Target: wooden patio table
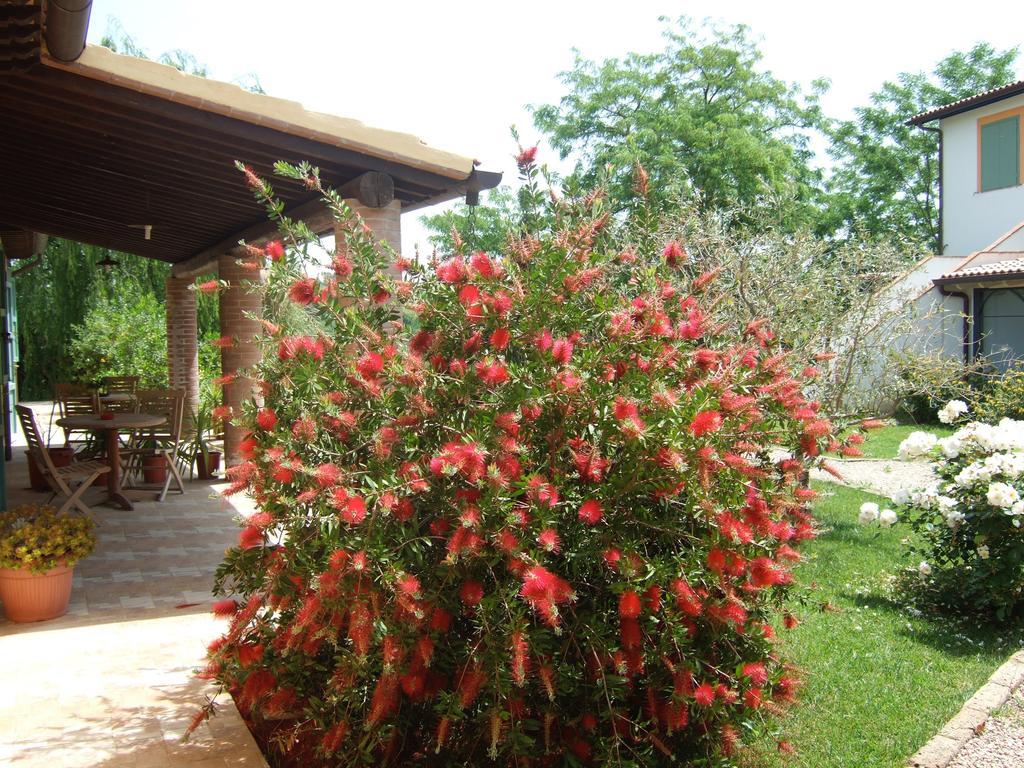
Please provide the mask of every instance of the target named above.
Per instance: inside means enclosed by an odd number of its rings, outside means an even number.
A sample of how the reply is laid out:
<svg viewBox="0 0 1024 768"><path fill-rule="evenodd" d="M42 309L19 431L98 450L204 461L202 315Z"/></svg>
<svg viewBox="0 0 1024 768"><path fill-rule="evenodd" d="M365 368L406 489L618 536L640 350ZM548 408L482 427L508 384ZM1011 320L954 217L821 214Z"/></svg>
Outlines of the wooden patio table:
<svg viewBox="0 0 1024 768"><path fill-rule="evenodd" d="M108 502L120 506L126 510L133 510L133 505L120 488L120 443L117 432L124 430L134 430L161 425L167 420L165 415L138 413L112 413L113 418L104 419L97 414L82 414L66 416L57 420L58 426L77 429L85 429L104 433L107 458L111 470L107 474Z"/></svg>

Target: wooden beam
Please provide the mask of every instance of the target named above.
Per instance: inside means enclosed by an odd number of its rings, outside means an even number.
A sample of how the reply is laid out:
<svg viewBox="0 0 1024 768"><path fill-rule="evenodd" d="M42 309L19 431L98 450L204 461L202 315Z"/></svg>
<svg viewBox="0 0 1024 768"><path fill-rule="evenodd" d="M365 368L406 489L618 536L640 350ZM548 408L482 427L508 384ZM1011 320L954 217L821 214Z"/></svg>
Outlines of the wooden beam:
<svg viewBox="0 0 1024 768"><path fill-rule="evenodd" d="M362 205L372 208L384 208L394 200L394 180L387 174L375 171L370 171L355 178L337 188L337 192L344 198L358 200Z"/></svg>
<svg viewBox="0 0 1024 768"><path fill-rule="evenodd" d="M240 241L244 241L248 244L259 244L272 238L278 231L276 223L268 219L263 218L238 231L187 259L175 265L172 269L172 276L176 278L193 277L208 271L220 255L226 253L239 246ZM306 222L313 232L319 234L327 231L326 220L331 220L320 198L315 198L285 210L285 217Z"/></svg>

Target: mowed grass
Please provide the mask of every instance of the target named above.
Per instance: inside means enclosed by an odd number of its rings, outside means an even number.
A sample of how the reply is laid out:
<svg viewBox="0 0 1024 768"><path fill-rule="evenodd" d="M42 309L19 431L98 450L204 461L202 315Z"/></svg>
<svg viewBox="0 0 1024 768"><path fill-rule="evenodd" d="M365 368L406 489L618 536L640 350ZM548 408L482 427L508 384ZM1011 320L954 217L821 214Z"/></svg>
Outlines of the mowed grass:
<svg viewBox="0 0 1024 768"><path fill-rule="evenodd" d="M879 459L895 459L901 442L913 432L922 431L934 434L939 438L946 437L954 433L955 429L942 425L892 424L865 434L865 442L860 446L866 458Z"/></svg>
<svg viewBox="0 0 1024 768"><path fill-rule="evenodd" d="M809 589L794 594L789 606L802 622L795 630L781 632L781 655L797 666L804 683L797 703L779 719L783 737L797 749L796 755L780 755L769 738L755 746L744 766L823 768L897 768L933 736L1022 641L1022 631L999 631L964 623L912 616L889 599L891 577L902 567L900 539L908 530L899 526L889 530L860 526L856 519L861 502L872 500L882 504L881 497L823 482L815 487L823 494L816 504L816 516L825 531L803 549L808 558L798 567L797 581Z"/></svg>

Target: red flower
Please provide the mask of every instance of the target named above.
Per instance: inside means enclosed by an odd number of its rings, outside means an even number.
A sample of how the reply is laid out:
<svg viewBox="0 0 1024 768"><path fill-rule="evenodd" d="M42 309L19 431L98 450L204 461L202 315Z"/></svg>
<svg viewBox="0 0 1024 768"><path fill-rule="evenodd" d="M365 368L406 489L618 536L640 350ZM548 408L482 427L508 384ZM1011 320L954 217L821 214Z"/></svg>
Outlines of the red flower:
<svg viewBox="0 0 1024 768"><path fill-rule="evenodd" d="M442 282L451 284L461 282L466 279L468 275L465 263L460 257L453 257L438 265L436 272L438 277Z"/></svg>
<svg viewBox="0 0 1024 768"><path fill-rule="evenodd" d="M712 705L715 699L715 691L713 687L710 683L705 682L698 686L694 692L694 699L697 704L706 707Z"/></svg>
<svg viewBox="0 0 1024 768"><path fill-rule="evenodd" d="M213 279L197 285L196 289L203 293L208 294L216 293L220 289L221 285L220 281L216 279Z"/></svg>
<svg viewBox="0 0 1024 768"><path fill-rule="evenodd" d="M285 254L285 250L282 243L278 240L272 240L266 244L265 249L264 248L266 254L272 261L277 262L283 258Z"/></svg>
<svg viewBox="0 0 1024 768"><path fill-rule="evenodd" d="M317 301L316 288L316 282L310 278L304 278L298 280L291 285L289 289L289 298L294 302L301 305L307 305Z"/></svg>
<svg viewBox="0 0 1024 768"><path fill-rule="evenodd" d="M239 607L238 603L232 599L226 599L215 602L211 607L213 614L219 617L226 617L234 615L237 611Z"/></svg>
<svg viewBox="0 0 1024 768"><path fill-rule="evenodd" d="M492 333L490 339L490 346L494 349L499 351L507 348L510 342L510 331L506 328L499 328Z"/></svg>
<svg viewBox="0 0 1024 768"><path fill-rule="evenodd" d="M721 428L723 421L721 414L717 411L700 411L694 418L690 425L689 429L694 436L701 436L708 433L714 432Z"/></svg>
<svg viewBox="0 0 1024 768"><path fill-rule="evenodd" d="M580 520L590 525L596 525L602 518L603 512L601 504L597 500L589 499L582 504L579 509L578 516Z"/></svg>
<svg viewBox="0 0 1024 768"><path fill-rule="evenodd" d="M567 339L560 339L554 342L551 350L554 360L560 364L565 365L570 361L573 351L573 343Z"/></svg>
<svg viewBox="0 0 1024 768"><path fill-rule="evenodd" d="M642 605L640 597L634 590L630 589L620 594L618 610L620 617L634 619L640 616L642 609Z"/></svg>
<svg viewBox="0 0 1024 768"><path fill-rule="evenodd" d="M484 596L484 588L478 581L472 580L466 580L461 586L459 590L459 595L460 599L466 606L473 607L479 604L482 600Z"/></svg>
<svg viewBox="0 0 1024 768"><path fill-rule="evenodd" d="M521 171L524 171L534 164L538 149L538 145L534 145L533 147L525 148L521 148L515 158L517 165Z"/></svg>
<svg viewBox="0 0 1024 768"><path fill-rule="evenodd" d="M262 429L266 431L270 431L273 430L277 423L277 416L273 409L267 408L263 408L257 413L256 420L257 425Z"/></svg>
<svg viewBox="0 0 1024 768"><path fill-rule="evenodd" d="M559 552L561 545L561 540L556 530L552 528L546 528L538 535L537 540L538 544L544 549L549 552L555 553Z"/></svg>
<svg viewBox="0 0 1024 768"><path fill-rule="evenodd" d="M490 387L495 387L509 381L509 376L507 368L502 363L486 360L477 363L475 367L477 374L484 383Z"/></svg>
<svg viewBox="0 0 1024 768"><path fill-rule="evenodd" d="M239 538L239 546L243 549L250 549L262 547L264 544L264 537L261 529L252 525L248 525L241 530Z"/></svg>
<svg viewBox="0 0 1024 768"><path fill-rule="evenodd" d="M382 356L374 352L367 352L356 362L356 369L363 378L368 381L375 379L379 373L383 370L384 362Z"/></svg>
<svg viewBox="0 0 1024 768"><path fill-rule="evenodd" d="M662 255L668 265L674 267L688 260L688 254L684 246L676 240L670 240L663 249Z"/></svg>

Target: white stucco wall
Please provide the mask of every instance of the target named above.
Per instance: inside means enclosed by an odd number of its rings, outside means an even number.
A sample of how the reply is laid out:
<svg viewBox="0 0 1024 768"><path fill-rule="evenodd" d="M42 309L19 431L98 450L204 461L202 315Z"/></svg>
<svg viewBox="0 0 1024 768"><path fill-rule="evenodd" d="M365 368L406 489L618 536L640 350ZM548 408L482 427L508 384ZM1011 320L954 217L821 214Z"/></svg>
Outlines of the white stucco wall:
<svg viewBox="0 0 1024 768"><path fill-rule="evenodd" d="M1024 106L1024 94L940 120L943 137L943 220L945 246L944 256L964 256L988 246L1024 219L1024 185L985 192L978 192L978 118Z"/></svg>

